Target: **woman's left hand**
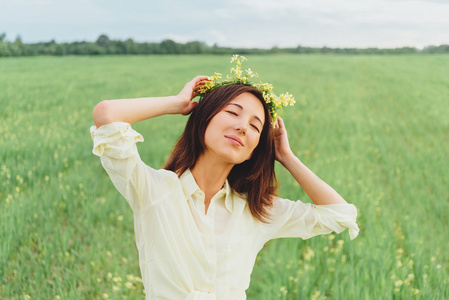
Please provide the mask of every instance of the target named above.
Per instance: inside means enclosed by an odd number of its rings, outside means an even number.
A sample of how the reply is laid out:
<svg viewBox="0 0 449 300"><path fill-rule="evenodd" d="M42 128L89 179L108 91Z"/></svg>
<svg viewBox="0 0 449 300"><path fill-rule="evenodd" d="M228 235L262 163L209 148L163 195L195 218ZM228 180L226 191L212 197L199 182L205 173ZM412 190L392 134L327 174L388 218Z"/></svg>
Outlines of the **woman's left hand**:
<svg viewBox="0 0 449 300"><path fill-rule="evenodd" d="M294 154L293 153L289 145L288 137L287 135L287 131L284 125L284 123L281 117L278 117L275 126L275 159L281 162L289 156Z"/></svg>

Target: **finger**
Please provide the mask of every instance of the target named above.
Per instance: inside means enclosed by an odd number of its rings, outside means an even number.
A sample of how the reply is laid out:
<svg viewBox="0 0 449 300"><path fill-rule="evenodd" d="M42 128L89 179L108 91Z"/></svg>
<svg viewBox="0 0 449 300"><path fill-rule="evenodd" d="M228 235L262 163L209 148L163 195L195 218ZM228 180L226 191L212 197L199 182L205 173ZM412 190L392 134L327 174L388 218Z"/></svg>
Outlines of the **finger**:
<svg viewBox="0 0 449 300"><path fill-rule="evenodd" d="M285 128L283 119L280 117L278 117L278 120L279 128Z"/></svg>
<svg viewBox="0 0 449 300"><path fill-rule="evenodd" d="M195 86L201 86L207 83L209 81L204 80L202 81L196 82Z"/></svg>
<svg viewBox="0 0 449 300"><path fill-rule="evenodd" d="M208 76L200 75L198 76L197 76L191 81L194 82L196 82L194 83L201 81L210 81Z"/></svg>
<svg viewBox="0 0 449 300"><path fill-rule="evenodd" d="M280 119L279 121L280 117L278 117L275 124L275 129L279 129L280 127Z"/></svg>

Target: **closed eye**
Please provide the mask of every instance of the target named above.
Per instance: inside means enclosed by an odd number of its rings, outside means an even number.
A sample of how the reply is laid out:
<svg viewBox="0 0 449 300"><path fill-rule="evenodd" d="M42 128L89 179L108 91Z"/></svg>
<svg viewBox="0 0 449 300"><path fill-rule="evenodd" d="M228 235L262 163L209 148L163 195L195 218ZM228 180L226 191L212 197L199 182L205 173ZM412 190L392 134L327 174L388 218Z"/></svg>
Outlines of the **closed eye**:
<svg viewBox="0 0 449 300"><path fill-rule="evenodd" d="M232 111L225 111L228 113L232 115L237 116L237 113L236 113Z"/></svg>
<svg viewBox="0 0 449 300"><path fill-rule="evenodd" d="M258 127L254 125L251 124L252 127L259 133L260 133L260 131Z"/></svg>

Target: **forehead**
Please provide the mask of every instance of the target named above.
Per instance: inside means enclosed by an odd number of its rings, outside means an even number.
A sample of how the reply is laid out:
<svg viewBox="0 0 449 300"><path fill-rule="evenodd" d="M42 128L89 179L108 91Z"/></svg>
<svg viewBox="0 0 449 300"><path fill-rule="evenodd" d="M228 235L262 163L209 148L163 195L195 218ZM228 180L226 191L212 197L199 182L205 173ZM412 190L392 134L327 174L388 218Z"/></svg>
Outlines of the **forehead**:
<svg viewBox="0 0 449 300"><path fill-rule="evenodd" d="M250 93L245 92L241 94L229 102L228 105L234 106L251 113L255 116L259 118L263 123L265 118L264 106L256 96Z"/></svg>

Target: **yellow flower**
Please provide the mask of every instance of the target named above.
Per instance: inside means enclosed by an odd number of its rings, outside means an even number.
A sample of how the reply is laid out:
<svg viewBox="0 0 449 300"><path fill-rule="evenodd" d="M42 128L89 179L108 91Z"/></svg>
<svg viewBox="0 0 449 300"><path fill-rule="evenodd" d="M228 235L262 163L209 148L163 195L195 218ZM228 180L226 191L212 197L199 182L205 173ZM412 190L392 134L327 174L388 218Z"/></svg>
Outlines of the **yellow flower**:
<svg viewBox="0 0 449 300"><path fill-rule="evenodd" d="M214 75L209 77L209 81L200 87L197 92L202 97L207 93L219 87L229 84L247 84L259 90L262 94L265 101L268 105L272 119L272 125L274 126L281 110L282 106L294 105L295 101L292 95L288 93L282 94L279 97L273 93L273 87L271 84L262 82L254 83L248 81L252 78L258 78L258 75L249 68L244 71L241 69L242 63L246 58L239 55L233 55L231 59L231 63L235 63L236 65L230 69L230 74L226 75L226 80L219 82L219 80L223 76L219 73L214 73Z"/></svg>
<svg viewBox="0 0 449 300"><path fill-rule="evenodd" d="M307 247L305 248L304 259L308 261L312 259L310 258L313 258L315 254L313 250L311 248Z"/></svg>
<svg viewBox="0 0 449 300"><path fill-rule="evenodd" d="M218 73L214 73L214 75L208 78L212 81L216 81L220 79L222 75L223 74Z"/></svg>
<svg viewBox="0 0 449 300"><path fill-rule="evenodd" d="M244 76L251 78L255 76L251 69L249 67L246 71L246 75Z"/></svg>
<svg viewBox="0 0 449 300"><path fill-rule="evenodd" d="M127 280L130 281L134 281L135 279L134 275L130 274L127 275Z"/></svg>
<svg viewBox="0 0 449 300"><path fill-rule="evenodd" d="M129 282L126 282L125 285L128 289L134 288L132 287L134 286L133 283Z"/></svg>

